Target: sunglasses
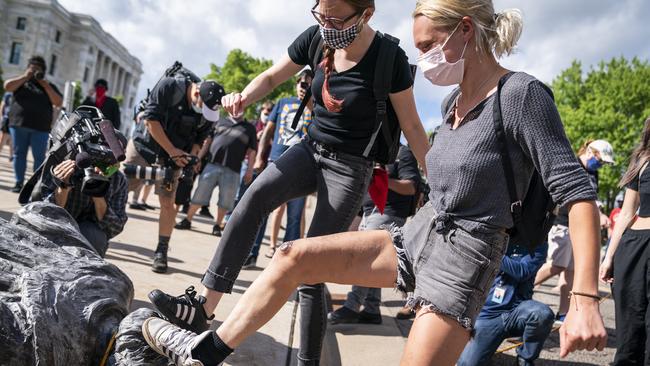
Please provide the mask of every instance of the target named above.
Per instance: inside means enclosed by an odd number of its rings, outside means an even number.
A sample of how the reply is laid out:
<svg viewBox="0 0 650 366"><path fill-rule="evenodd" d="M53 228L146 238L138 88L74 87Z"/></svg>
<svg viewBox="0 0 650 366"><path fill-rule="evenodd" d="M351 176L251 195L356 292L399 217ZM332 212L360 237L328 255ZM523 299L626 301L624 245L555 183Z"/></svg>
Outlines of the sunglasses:
<svg viewBox="0 0 650 366"><path fill-rule="evenodd" d="M302 82L298 82L298 86L302 89L307 89L311 86L310 85L308 82L300 81Z"/></svg>
<svg viewBox="0 0 650 366"><path fill-rule="evenodd" d="M315 10L319 6L318 2L311 10L311 12L318 24L324 27L329 24L333 28L337 30L343 30L347 22L360 14L359 12L355 12L355 13L343 19L333 17L329 17L322 14Z"/></svg>

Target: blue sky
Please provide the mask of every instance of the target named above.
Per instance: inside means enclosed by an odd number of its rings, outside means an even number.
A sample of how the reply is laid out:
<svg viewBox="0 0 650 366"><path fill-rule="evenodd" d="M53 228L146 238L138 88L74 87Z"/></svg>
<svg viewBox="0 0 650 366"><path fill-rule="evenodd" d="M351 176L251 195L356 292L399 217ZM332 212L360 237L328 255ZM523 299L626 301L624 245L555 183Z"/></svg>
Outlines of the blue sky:
<svg viewBox="0 0 650 366"><path fill-rule="evenodd" d="M134 0L58 0L69 10L92 15L112 34L142 61L145 73L140 84L141 93L156 82L163 70L177 59L200 75L208 74L210 63L222 64L231 48L240 48L256 57L278 59L297 35L315 22L309 12L312 2L302 0ZM495 9L519 8L524 14L524 31L516 53L500 61L505 67L529 73L548 83L575 58L588 67L617 56L650 58L650 29L647 18L650 14L650 0L544 0L495 0ZM415 0L376 0L377 10L371 24L377 29L400 38L411 62L415 63L417 52L413 45L411 30L412 22L411 13L415 6ZM440 123L440 103L450 88L433 87L419 73L415 87L418 110L425 126L429 129Z"/></svg>

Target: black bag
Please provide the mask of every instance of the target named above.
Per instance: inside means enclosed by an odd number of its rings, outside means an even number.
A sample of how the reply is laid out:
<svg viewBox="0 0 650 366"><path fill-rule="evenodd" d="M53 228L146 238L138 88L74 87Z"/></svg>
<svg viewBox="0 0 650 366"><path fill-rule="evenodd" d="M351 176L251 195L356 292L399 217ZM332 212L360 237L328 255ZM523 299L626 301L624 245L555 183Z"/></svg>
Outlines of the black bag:
<svg viewBox="0 0 650 366"><path fill-rule="evenodd" d="M394 162L399 151L401 130L398 119L389 99L389 93L392 87L392 79L394 63L398 51L399 39L387 34L377 32L381 39L381 43L376 65L374 83L374 95L376 102L376 129L372 135L366 148L363 153L363 157L373 156L375 162L382 164L390 164ZM315 74L322 57L323 41L319 31L311 41L309 52L311 62L309 66ZM294 117L292 128L296 129L304 109L312 96L311 88L309 88ZM380 133L382 138L377 138Z"/></svg>
<svg viewBox="0 0 650 366"><path fill-rule="evenodd" d="M513 169L508 151L507 141L503 123L503 117L501 112L500 95L503 86L512 74L508 74L500 79L494 100L493 111L494 126L501 154L501 158L511 203L511 209L514 225L510 232L510 243L527 247L531 255L537 246L547 242L547 237L556 216L554 212L556 205L545 186L539 173L534 171L527 191L523 201L519 200L517 195ZM552 97L552 91L546 89Z"/></svg>
<svg viewBox="0 0 650 366"><path fill-rule="evenodd" d="M171 77L176 80L176 87L171 102L172 106L176 105L182 101L186 94L186 87L188 83L197 83L201 81L199 77L191 71L183 66L178 60L166 70L154 86L152 90L156 88L163 78ZM136 125L133 141L137 151L145 160L149 164L155 164L157 161L162 149L149 133L143 122ZM149 102L151 90L147 88L147 94L145 98L139 102L134 111L134 121L138 114L144 110ZM192 132L182 126L179 126L181 132ZM175 133L178 131L171 131L170 132Z"/></svg>

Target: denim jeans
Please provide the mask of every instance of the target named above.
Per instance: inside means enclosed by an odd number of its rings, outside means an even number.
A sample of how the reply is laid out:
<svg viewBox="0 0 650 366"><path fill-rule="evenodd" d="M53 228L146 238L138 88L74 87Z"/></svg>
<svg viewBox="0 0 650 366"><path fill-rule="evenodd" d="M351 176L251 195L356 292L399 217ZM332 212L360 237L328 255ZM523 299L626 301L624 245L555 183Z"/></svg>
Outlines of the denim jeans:
<svg viewBox="0 0 650 366"><path fill-rule="evenodd" d="M505 338L521 336L524 343L515 350L518 356L528 361L533 361L537 359L553 326L553 313L547 305L533 300L529 300L521 303L509 313L504 313L497 317L488 319L480 318L475 321L475 335L466 346L458 361L456 366L487 365L501 343Z"/></svg>
<svg viewBox="0 0 650 366"><path fill-rule="evenodd" d="M364 311L373 314L380 314L381 293L381 289L377 288L372 288L357 286L352 286L352 291L348 292L346 302L342 305L358 313L363 304ZM394 225L400 227L404 225L406 219L396 216L382 215L375 206L371 214L364 213L364 215L359 230L375 230Z"/></svg>
<svg viewBox="0 0 650 366"><path fill-rule="evenodd" d="M27 152L30 146L32 150L33 164L34 173L38 168L43 163L47 149L49 133L35 130L30 128L20 127L10 127L10 131L12 139L13 149L13 165L16 183L23 184L25 173L27 166Z"/></svg>
<svg viewBox="0 0 650 366"><path fill-rule="evenodd" d="M230 293L243 264L248 256L263 219L282 203L317 192L317 203L314 214L314 218L307 235L311 237L326 235L341 232L347 229L359 210L372 173L372 162L363 158L330 150L313 142L304 141L292 147L276 161L265 169L250 186L235 209L224 230L221 241L205 274L202 281L206 287L221 292ZM301 365L317 365L319 360L326 322L326 311L323 284L299 287L302 323L299 359Z"/></svg>
<svg viewBox="0 0 650 366"><path fill-rule="evenodd" d="M222 209L228 210L232 210L234 206L239 183L239 173L232 170L220 164L208 163L203 170L199 178L198 183L191 200L192 204L200 206L209 206L214 189L218 186L219 190L218 202L217 206Z"/></svg>

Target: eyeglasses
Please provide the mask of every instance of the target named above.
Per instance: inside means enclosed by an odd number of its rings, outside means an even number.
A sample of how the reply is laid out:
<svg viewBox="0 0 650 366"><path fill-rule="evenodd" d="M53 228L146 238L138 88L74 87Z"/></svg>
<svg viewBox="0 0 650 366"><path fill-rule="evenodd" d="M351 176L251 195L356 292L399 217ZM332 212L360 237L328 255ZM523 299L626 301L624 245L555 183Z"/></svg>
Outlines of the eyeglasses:
<svg viewBox="0 0 650 366"><path fill-rule="evenodd" d="M314 17L319 25L324 26L328 24L333 28L337 30L343 30L343 29L348 21L359 15L359 12L355 12L355 13L343 19L333 17L329 17L322 14L315 10L319 6L318 2L311 10L311 12Z"/></svg>

